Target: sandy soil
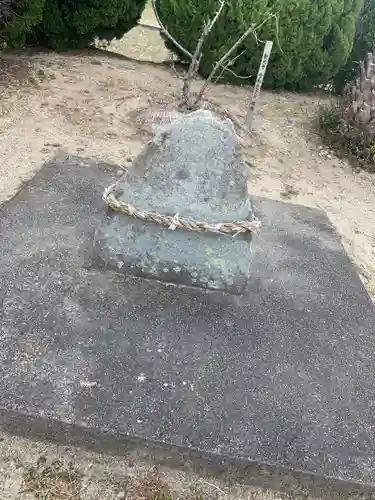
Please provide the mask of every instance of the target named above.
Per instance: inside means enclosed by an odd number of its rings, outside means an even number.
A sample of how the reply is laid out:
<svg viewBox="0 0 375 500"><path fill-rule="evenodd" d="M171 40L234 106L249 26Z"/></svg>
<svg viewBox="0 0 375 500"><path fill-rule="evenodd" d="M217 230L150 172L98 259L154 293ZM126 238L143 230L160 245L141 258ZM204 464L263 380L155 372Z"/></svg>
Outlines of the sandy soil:
<svg viewBox="0 0 375 500"><path fill-rule="evenodd" d="M43 163L57 154L77 154L115 163L124 168L141 149L152 133L152 124L173 109L179 94L180 83L174 72L166 66L134 61L96 50L78 54L58 55L52 53L24 54L8 54L0 65L0 204L12 197L22 184L39 170ZM324 96L263 92L252 135L243 139L247 159L253 166L249 173L249 189L251 193L324 209L340 234L345 247L357 266L369 293L375 298L375 176L363 172L355 174L349 165L322 147L312 127L318 103L328 99ZM51 446L4 436L0 448L0 495L1 499L32 498L19 494L23 473L40 454L69 456L69 452ZM76 449L74 461L84 468L88 485L83 499L116 499L119 480L111 477L129 466L116 459L89 455ZM156 32L139 28L111 46L118 54L158 61L165 58L165 50ZM221 85L211 88L206 97L217 109L243 120L251 90ZM277 499L278 494L259 490L247 490L229 498ZM180 476L181 484L201 479ZM168 471L167 475L174 484L174 473ZM143 22L152 22L148 11Z"/></svg>
<svg viewBox="0 0 375 500"><path fill-rule="evenodd" d="M160 36L158 31L147 29L143 27L138 27L130 32L120 40L113 41L109 46L109 50L123 55L132 56L139 60L158 62L164 61L170 58L169 52L161 41ZM153 26L157 26L157 22L153 13L152 8L146 8L143 13L141 21L142 24Z"/></svg>
<svg viewBox="0 0 375 500"><path fill-rule="evenodd" d="M72 447L61 446L14 437L0 434L0 500L125 500L197 500L306 500L306 495L280 493L260 488L240 485L230 481L224 483L218 480L166 468L158 468L158 482L147 489L147 484L155 469L153 465L134 455L125 460L111 455L101 455ZM83 476L77 481L79 496L75 496L68 486L56 488L51 477L45 487L33 492L29 492L27 479L31 469L43 470L57 461L63 471L73 470ZM309 500L323 500L315 497ZM339 500L338 496L330 500ZM41 493L39 497L34 493ZM353 500L359 500L356 496Z"/></svg>

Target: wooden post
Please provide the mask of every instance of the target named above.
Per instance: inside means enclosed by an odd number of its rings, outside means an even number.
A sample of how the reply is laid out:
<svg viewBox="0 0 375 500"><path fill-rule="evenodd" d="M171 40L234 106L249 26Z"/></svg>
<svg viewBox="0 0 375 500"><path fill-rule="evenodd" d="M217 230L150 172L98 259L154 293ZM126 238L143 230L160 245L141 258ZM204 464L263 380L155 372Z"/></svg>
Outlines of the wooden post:
<svg viewBox="0 0 375 500"><path fill-rule="evenodd" d="M245 124L246 127L249 132L251 131L254 114L256 103L258 99L263 82L273 45L273 41L267 41L265 45L255 84L250 104L248 108Z"/></svg>

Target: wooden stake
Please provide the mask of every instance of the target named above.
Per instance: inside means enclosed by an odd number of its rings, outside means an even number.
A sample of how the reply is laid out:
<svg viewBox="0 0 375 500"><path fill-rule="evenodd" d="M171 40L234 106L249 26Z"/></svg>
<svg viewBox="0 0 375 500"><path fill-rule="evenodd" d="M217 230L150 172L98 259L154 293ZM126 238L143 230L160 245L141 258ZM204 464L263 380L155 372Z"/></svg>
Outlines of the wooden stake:
<svg viewBox="0 0 375 500"><path fill-rule="evenodd" d="M256 81L253 92L252 97L247 113L245 124L246 127L249 132L251 131L254 114L256 105L260 92L268 64L273 45L273 41L267 41L265 45L261 62L259 68Z"/></svg>

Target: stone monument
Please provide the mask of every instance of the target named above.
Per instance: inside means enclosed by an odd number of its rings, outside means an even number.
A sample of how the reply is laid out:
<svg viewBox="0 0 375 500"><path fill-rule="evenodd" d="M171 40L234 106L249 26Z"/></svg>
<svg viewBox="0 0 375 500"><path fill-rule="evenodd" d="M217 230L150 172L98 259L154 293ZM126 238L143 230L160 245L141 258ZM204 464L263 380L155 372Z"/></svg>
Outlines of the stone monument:
<svg viewBox="0 0 375 500"><path fill-rule="evenodd" d="M246 180L246 167L242 159L241 151L232 122L216 119L210 111L201 110L178 118L171 123L158 128L154 138L142 153L138 156L120 181L106 192L105 201L116 210L126 209L126 213L115 214L110 223L98 228L95 239L95 253L104 264L124 273L185 285L196 286L239 294L244 292L250 272L252 231L257 225L247 191ZM145 217L145 212L152 214L151 220ZM182 227L178 228L178 221L183 221Z"/></svg>

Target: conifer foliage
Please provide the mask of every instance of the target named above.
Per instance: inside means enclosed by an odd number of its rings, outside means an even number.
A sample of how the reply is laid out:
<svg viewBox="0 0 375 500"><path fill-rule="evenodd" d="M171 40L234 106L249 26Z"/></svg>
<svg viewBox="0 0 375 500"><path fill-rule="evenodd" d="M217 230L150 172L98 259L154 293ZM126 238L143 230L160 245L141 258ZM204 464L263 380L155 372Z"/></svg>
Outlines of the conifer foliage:
<svg viewBox="0 0 375 500"><path fill-rule="evenodd" d="M351 52L346 64L336 75L333 80L334 88L337 93L343 93L348 84L351 84L358 74L360 70L360 61L365 60L369 52L372 52L375 39L375 0L365 0L365 3L357 21L356 32L352 51Z"/></svg>
<svg viewBox="0 0 375 500"><path fill-rule="evenodd" d="M14 0L12 6L13 15L0 29L0 35L9 47L17 47L27 45L39 45L60 50L76 49L89 46L98 38L104 40L110 40L121 37L136 25L146 4L146 0Z"/></svg>
<svg viewBox="0 0 375 500"><path fill-rule="evenodd" d="M282 88L304 90L327 83L345 63L351 51L358 17L365 0L227 0L225 9L205 43L200 68L201 74L206 77L215 63L251 25L259 26L267 19L255 36L248 37L237 51L237 57L231 67L232 72L224 72L225 80L234 83L239 83L233 73L241 77L240 82L244 83L243 77L249 76L250 83L255 78L260 61L265 40L273 40L274 46L265 80L265 86L272 88ZM205 20L217 10L219 0L157 0L156 6L162 23L176 40L190 52L193 52ZM168 42L168 47L181 56L176 48Z"/></svg>

